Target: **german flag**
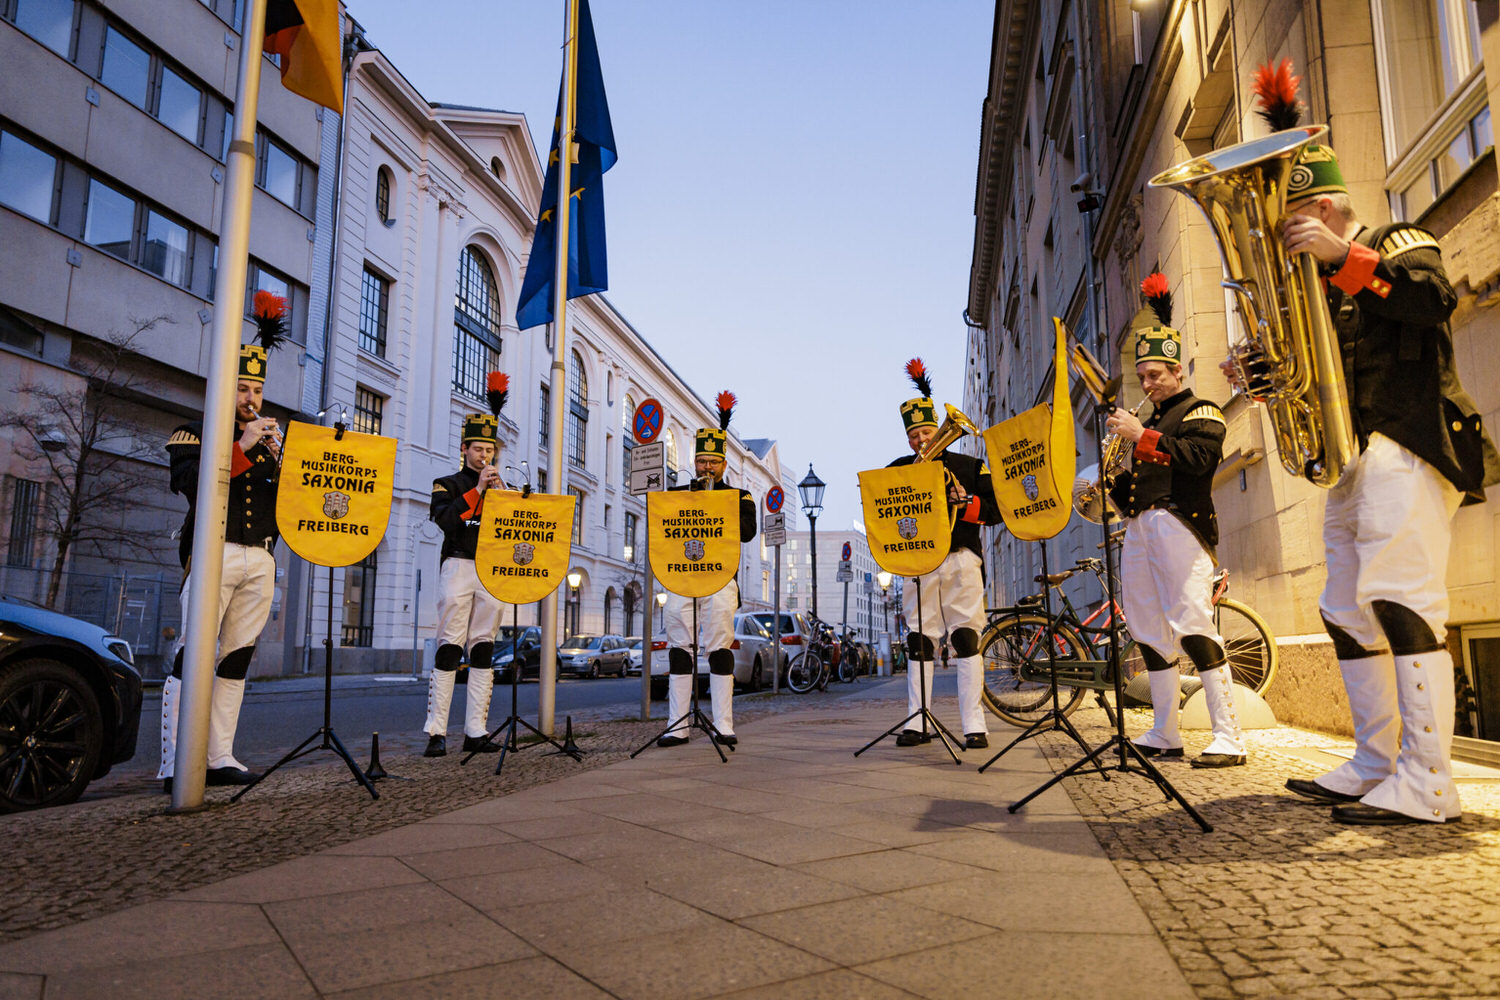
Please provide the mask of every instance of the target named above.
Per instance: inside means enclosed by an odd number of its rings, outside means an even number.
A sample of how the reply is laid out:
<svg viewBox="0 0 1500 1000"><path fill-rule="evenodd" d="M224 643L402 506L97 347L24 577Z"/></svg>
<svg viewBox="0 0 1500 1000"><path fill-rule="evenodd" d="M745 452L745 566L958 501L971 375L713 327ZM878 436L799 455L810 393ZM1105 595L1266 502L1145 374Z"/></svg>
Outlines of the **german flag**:
<svg viewBox="0 0 1500 1000"><path fill-rule="evenodd" d="M266 15L264 51L279 56L283 84L288 90L342 114L343 95L338 0L269 0Z"/></svg>

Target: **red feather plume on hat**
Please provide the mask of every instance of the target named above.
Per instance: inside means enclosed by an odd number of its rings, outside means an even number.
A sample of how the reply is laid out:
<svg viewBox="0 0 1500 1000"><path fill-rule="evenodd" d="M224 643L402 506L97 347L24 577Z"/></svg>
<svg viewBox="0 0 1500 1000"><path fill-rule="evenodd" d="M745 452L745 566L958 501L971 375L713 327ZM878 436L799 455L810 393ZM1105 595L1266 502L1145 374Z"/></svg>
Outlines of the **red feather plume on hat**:
<svg viewBox="0 0 1500 1000"><path fill-rule="evenodd" d="M719 420L719 428L726 432L732 417L733 409L737 402L737 397L731 392L727 390L721 392L715 397Z"/></svg>
<svg viewBox="0 0 1500 1000"><path fill-rule="evenodd" d="M501 371L492 371L487 376L487 387L486 398L492 414L498 417L502 410L508 397L508 375Z"/></svg>
<svg viewBox="0 0 1500 1000"><path fill-rule="evenodd" d="M922 398L932 398L932 390L927 371L923 362L920 358L913 358L906 363L905 370Z"/></svg>
<svg viewBox="0 0 1500 1000"><path fill-rule="evenodd" d="M1293 65L1290 59L1283 59L1279 66L1273 67L1269 61L1256 69L1253 80L1253 89L1259 104L1257 112L1273 131L1281 131L1295 127L1300 123L1303 109L1296 95L1302 78L1292 73Z"/></svg>
<svg viewBox="0 0 1500 1000"><path fill-rule="evenodd" d="M1162 272L1154 272L1146 277L1141 283L1141 291L1163 327L1170 327L1173 307L1169 281Z"/></svg>
<svg viewBox="0 0 1500 1000"><path fill-rule="evenodd" d="M286 317L286 298L265 290L259 290L254 294L252 312L257 328L257 341L268 353L280 346L287 336Z"/></svg>

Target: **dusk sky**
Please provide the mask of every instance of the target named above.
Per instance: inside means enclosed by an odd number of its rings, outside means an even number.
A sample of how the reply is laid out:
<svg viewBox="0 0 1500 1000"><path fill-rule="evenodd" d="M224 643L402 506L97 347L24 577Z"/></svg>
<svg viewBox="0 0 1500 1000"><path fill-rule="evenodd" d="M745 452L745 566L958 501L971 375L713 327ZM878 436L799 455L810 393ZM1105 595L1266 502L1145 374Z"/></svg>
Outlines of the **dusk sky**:
<svg viewBox="0 0 1500 1000"><path fill-rule="evenodd" d="M605 178L611 301L704 399L727 387L741 397L733 428L742 436L778 439L783 463L799 481L810 463L829 485L821 525L834 530L860 518L856 474L907 452L898 407L914 393L902 370L907 358L920 354L928 363L938 401L960 404L979 121L988 67L993 4L977 0L775 0L733 3L716 0L591 0L620 160ZM430 0L419 7L393 0L350 0L349 12L427 100L525 112L538 150L547 148L561 69L564 0L488 3Z"/></svg>

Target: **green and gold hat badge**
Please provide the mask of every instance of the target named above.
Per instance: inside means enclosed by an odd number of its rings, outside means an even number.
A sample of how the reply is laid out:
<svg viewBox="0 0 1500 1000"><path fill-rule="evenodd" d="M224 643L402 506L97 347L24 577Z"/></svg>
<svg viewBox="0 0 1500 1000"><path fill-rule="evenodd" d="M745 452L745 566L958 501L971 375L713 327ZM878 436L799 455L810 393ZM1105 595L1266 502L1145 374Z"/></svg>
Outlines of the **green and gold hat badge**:
<svg viewBox="0 0 1500 1000"><path fill-rule="evenodd" d="M1298 99L1299 76L1293 74L1293 65L1289 59L1285 59L1275 68L1268 62L1258 67L1253 78L1253 90L1258 101L1257 113L1275 133L1296 128L1302 120L1303 106ZM1348 192L1334 151L1326 145L1308 144L1299 152L1288 180L1286 200L1289 204L1315 197Z"/></svg>
<svg viewBox="0 0 1500 1000"><path fill-rule="evenodd" d="M925 427L937 428L939 423L929 378L923 362L920 358L913 358L905 365L905 371L920 394L917 398L907 400L901 404L900 410L905 430L909 433L916 428Z"/></svg>
<svg viewBox="0 0 1500 1000"><path fill-rule="evenodd" d="M716 403L719 423L718 427L700 427L695 434L695 457L714 457L727 459L727 430L738 398L731 392L726 390L717 394Z"/></svg>
<svg viewBox="0 0 1500 1000"><path fill-rule="evenodd" d="M1169 282L1165 275L1160 272L1154 272L1141 282L1141 290L1157 323L1137 328L1135 358L1136 364L1151 361L1159 361L1170 364L1182 364L1182 345L1180 333L1171 327L1172 303Z"/></svg>

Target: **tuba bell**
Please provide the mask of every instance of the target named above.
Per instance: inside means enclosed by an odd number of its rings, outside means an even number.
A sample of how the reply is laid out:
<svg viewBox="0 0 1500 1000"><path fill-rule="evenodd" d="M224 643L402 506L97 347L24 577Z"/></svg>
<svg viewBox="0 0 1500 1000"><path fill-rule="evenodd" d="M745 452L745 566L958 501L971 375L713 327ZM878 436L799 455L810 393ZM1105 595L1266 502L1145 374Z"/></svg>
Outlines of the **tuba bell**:
<svg viewBox="0 0 1500 1000"><path fill-rule="evenodd" d="M1289 129L1221 149L1170 168L1152 179L1148 186L1174 190L1189 197L1204 213L1219 248L1227 276L1222 285L1234 291L1248 338L1231 348L1231 358L1251 398L1268 404L1281 459L1288 472L1327 489L1337 484L1358 452L1338 344L1312 254L1288 255L1280 235L1286 215L1287 186L1301 148L1325 135L1327 126L1308 126Z"/></svg>
<svg viewBox="0 0 1500 1000"><path fill-rule="evenodd" d="M927 462L937 459L947 447L967 435L979 436L980 432L976 425L962 411L950 404L945 404L946 417L931 439L917 452L914 463ZM945 480L949 489L957 487L956 477L945 467ZM956 526L958 512L956 508L950 510L950 531Z"/></svg>

